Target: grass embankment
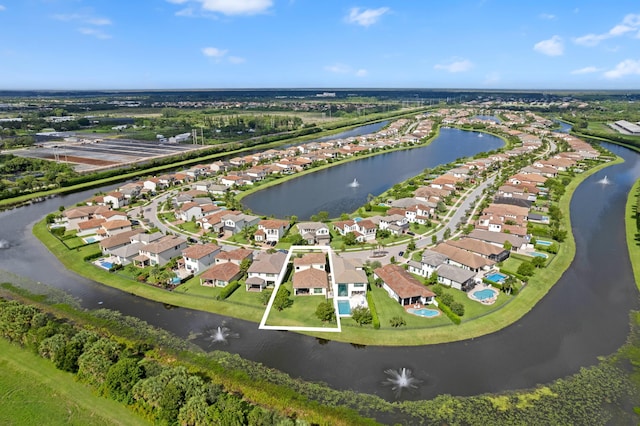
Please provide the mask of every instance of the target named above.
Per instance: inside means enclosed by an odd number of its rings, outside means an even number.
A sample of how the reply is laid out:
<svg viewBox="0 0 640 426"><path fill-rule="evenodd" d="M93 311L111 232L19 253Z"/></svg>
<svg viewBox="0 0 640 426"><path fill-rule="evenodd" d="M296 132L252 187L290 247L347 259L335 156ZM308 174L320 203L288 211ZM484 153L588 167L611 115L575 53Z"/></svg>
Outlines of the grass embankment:
<svg viewBox="0 0 640 426"><path fill-rule="evenodd" d="M497 331L517 321L536 305L558 280L571 263L575 254L575 243L573 235L569 232L560 252L546 268L537 270L529 282L516 297L509 297L508 304L499 299L500 305L490 313L473 310L463 317L463 322L458 326L445 322L444 318L434 318L422 328L414 326L414 319L410 318L412 327L394 328L388 326L388 318L381 317L382 328L374 331L370 326L366 327L350 326L350 321L343 321L343 333L309 332L305 334L332 340L369 345L420 345L442 343L477 337ZM61 261L65 267L85 277L145 298L177 306L206 311L257 322L261 320L264 308L253 300L243 300L244 289L238 289L227 301L217 301L205 295L194 279L185 289L191 288L192 291L176 291L172 292L139 283L125 277L102 270L81 260L86 256L99 251L97 244L83 247L71 252L58 240L47 231L45 222L41 221L34 228L33 232ZM563 214L561 221L563 229L571 230L569 206L573 193L580 183L590 175L605 167L623 161L619 157L616 161L603 164L577 176L567 187L565 193L558 204ZM384 300L384 294L375 299ZM401 315L410 316L399 311Z"/></svg>
<svg viewBox="0 0 640 426"><path fill-rule="evenodd" d="M144 425L149 424L115 401L99 397L91 393L87 386L74 380L72 374L58 370L51 362L27 351L0 339L0 395L2 395L2 408L0 412L0 424L9 425L29 424L34 425Z"/></svg>
<svg viewBox="0 0 640 426"><path fill-rule="evenodd" d="M638 230L636 223L636 215L640 213L636 211L637 207L637 199L640 195L640 180L637 180L630 190L627 201L625 211L625 221L626 237L629 255L635 279L636 285L640 291L640 230Z"/></svg>

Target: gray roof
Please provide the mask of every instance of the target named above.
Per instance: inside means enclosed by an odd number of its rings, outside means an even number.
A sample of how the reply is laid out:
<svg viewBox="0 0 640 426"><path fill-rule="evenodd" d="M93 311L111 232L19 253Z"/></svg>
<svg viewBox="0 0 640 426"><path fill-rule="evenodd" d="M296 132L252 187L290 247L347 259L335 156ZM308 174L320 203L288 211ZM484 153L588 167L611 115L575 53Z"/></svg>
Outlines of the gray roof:
<svg viewBox="0 0 640 426"><path fill-rule="evenodd" d="M426 249L422 255L422 263L436 267L446 262L448 258L446 255L436 252L432 250Z"/></svg>
<svg viewBox="0 0 640 426"><path fill-rule="evenodd" d="M132 243L115 249L111 251L112 255L124 258L129 258L135 256L139 254L139 250L143 245L137 241L136 243Z"/></svg>
<svg viewBox="0 0 640 426"><path fill-rule="evenodd" d="M275 274L280 273L284 264L287 255L281 252L277 252L272 254L264 253L259 256L258 255L246 272L250 274L252 273L256 274L263 273Z"/></svg>
<svg viewBox="0 0 640 426"><path fill-rule="evenodd" d="M336 283L367 283L367 277L365 272L360 269L356 269L355 265L348 260L336 255L333 258L333 268L334 278Z"/></svg>
<svg viewBox="0 0 640 426"><path fill-rule="evenodd" d="M472 271L460 268L452 265L447 264L443 264L437 268L438 277L439 276L458 283L463 283L475 277L475 273Z"/></svg>
<svg viewBox="0 0 640 426"><path fill-rule="evenodd" d="M414 198L404 198L396 200L395 200L391 203L392 207L399 207L404 208L413 206L418 204L422 204L423 202L418 200Z"/></svg>
<svg viewBox="0 0 640 426"><path fill-rule="evenodd" d="M488 242L494 244L503 245L505 240L511 241L512 246L519 248L528 242L525 238L517 236L518 235L490 231L479 229L475 229L466 237L473 238Z"/></svg>

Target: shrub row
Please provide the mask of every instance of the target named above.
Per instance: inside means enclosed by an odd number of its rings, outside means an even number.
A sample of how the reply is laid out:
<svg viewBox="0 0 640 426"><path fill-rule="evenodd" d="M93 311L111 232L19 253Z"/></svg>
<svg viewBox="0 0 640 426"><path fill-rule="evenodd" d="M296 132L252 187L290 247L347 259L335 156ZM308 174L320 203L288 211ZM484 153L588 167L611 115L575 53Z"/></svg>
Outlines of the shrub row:
<svg viewBox="0 0 640 426"><path fill-rule="evenodd" d="M216 296L216 300L223 300L227 299L230 295L240 287L240 282L238 281L233 281L230 283L220 291L220 293Z"/></svg>
<svg viewBox="0 0 640 426"><path fill-rule="evenodd" d="M379 329L380 327L380 322L375 305L373 298L373 295L371 291L367 291L367 301L371 315L372 315L372 324L374 329Z"/></svg>
<svg viewBox="0 0 640 426"><path fill-rule="evenodd" d="M461 323L461 319L459 316L452 312L451 308L443 303L439 303L438 307L454 324L458 325Z"/></svg>

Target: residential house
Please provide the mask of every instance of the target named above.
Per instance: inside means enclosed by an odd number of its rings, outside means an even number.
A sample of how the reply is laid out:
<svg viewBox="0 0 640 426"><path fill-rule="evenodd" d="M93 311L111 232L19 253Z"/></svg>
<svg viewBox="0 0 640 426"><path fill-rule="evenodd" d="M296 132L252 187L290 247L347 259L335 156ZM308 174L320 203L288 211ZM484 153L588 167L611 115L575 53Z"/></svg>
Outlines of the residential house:
<svg viewBox="0 0 640 426"><path fill-rule="evenodd" d="M362 299L366 296L368 281L367 276L362 266L361 262L355 259L348 259L334 254L332 259L334 283L337 287L337 293L336 295L338 299L345 298L351 299L357 296L363 296Z"/></svg>
<svg viewBox="0 0 640 426"><path fill-rule="evenodd" d="M487 230L475 229L466 237L480 240L503 248L505 243L507 240L512 247L512 251L521 251L533 247L529 242L528 238L521 237L513 234L493 232Z"/></svg>
<svg viewBox="0 0 640 426"><path fill-rule="evenodd" d="M157 265L162 266L169 262L171 258L181 255L182 251L187 247L186 239L177 236L167 235L154 242L145 245L140 247L139 254L133 260L136 265L141 267Z"/></svg>
<svg viewBox="0 0 640 426"><path fill-rule="evenodd" d="M99 205L92 205L90 206L82 206L74 207L67 209L63 212L63 215L67 220L66 230L79 230L79 223L92 219L101 213L109 210L109 208L105 206Z"/></svg>
<svg viewBox="0 0 640 426"><path fill-rule="evenodd" d="M141 229L135 229L123 233L117 234L111 237L105 238L99 241L99 245L103 255L107 256L111 255L113 251L120 247L132 244L131 238L136 235L145 232Z"/></svg>
<svg viewBox="0 0 640 426"><path fill-rule="evenodd" d="M246 285L246 291L261 291L268 287L273 286L276 282L284 267L287 256L285 253L278 251L272 254L264 252L257 256L247 271L248 277L245 283Z"/></svg>
<svg viewBox="0 0 640 426"><path fill-rule="evenodd" d="M253 250L239 248L229 251L222 251L217 254L215 258L215 263L218 264L230 262L240 266L243 260L248 259L250 262L253 258Z"/></svg>
<svg viewBox="0 0 640 426"><path fill-rule="evenodd" d="M475 287L476 283L475 278L476 273L472 271L448 264L443 264L438 267L437 271L438 283L466 292Z"/></svg>
<svg viewBox="0 0 640 426"><path fill-rule="evenodd" d="M102 223L101 228L103 232L97 232L102 233L108 236L112 236L116 234L132 230L130 220L112 220Z"/></svg>
<svg viewBox="0 0 640 426"><path fill-rule="evenodd" d="M330 241L330 232L328 227L326 224L319 222L303 222L296 225L298 229L299 233L305 240L309 245L328 245Z"/></svg>
<svg viewBox="0 0 640 426"><path fill-rule="evenodd" d="M289 229L290 225L289 221L273 219L269 219L265 220L260 220L258 223L258 229L254 235L255 241L262 242L277 242L284 236L285 232Z"/></svg>
<svg viewBox="0 0 640 426"><path fill-rule="evenodd" d="M436 294L428 289L414 277L400 266L393 264L388 264L374 270L374 278L380 278L383 282L383 288L388 294L392 298L403 306L419 303L424 304L433 303Z"/></svg>
<svg viewBox="0 0 640 426"><path fill-rule="evenodd" d="M329 293L329 284L327 272L323 270L312 267L302 270L296 270L293 275L292 284L295 296L306 295L322 295L327 296Z"/></svg>
<svg viewBox="0 0 640 426"><path fill-rule="evenodd" d="M441 253L429 249L425 249L419 262L411 260L408 262L409 266L408 268L409 272L419 275L426 278L430 277L437 269L440 265L445 264L449 261L448 257Z"/></svg>
<svg viewBox="0 0 640 426"><path fill-rule="evenodd" d="M492 260L496 262L501 262L509 258L510 251L492 244L471 238L463 238L459 240L450 240L444 243L478 255L484 258Z"/></svg>
<svg viewBox="0 0 640 426"><path fill-rule="evenodd" d="M224 227L224 231L229 232L232 234L236 234L240 232L245 228L257 225L260 220L259 216L248 215L241 212L234 211L230 211L225 215L221 217Z"/></svg>
<svg viewBox="0 0 640 426"><path fill-rule="evenodd" d="M219 246L211 243L205 244L196 244L188 247L181 251L185 269L193 274L197 274L205 270L215 263L215 257L221 250Z"/></svg>
<svg viewBox="0 0 640 426"><path fill-rule="evenodd" d="M473 271L477 273L482 270L486 271L495 265L495 261L482 257L476 254L453 246L446 243L442 243L434 247L433 251L443 254L449 258L448 263L449 264Z"/></svg>
<svg viewBox="0 0 640 426"><path fill-rule="evenodd" d="M195 202L191 201L192 202L186 202L179 207L176 214L177 218L185 222L188 222L192 220L196 220L202 218L203 214L201 205Z"/></svg>
<svg viewBox="0 0 640 426"><path fill-rule="evenodd" d="M239 279L242 275L239 265L231 262L226 262L224 263L216 264L212 266L200 275L200 284L203 286L209 286L224 287L233 281Z"/></svg>
<svg viewBox="0 0 640 426"><path fill-rule="evenodd" d="M326 257L324 253L312 252L314 253L307 253L299 257L294 258L293 264L295 272L302 271L308 269L316 269L324 271L326 270Z"/></svg>
<svg viewBox="0 0 640 426"><path fill-rule="evenodd" d="M126 206L128 204L128 200L122 192L114 191L104 196L103 199L104 204L111 207L111 208L116 209Z"/></svg>

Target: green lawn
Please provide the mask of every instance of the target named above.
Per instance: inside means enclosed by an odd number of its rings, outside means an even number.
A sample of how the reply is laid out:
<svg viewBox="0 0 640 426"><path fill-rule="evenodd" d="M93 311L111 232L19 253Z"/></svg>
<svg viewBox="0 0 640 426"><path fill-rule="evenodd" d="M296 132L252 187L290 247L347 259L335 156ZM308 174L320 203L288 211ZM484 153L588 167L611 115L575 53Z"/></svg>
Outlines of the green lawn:
<svg viewBox="0 0 640 426"><path fill-rule="evenodd" d="M149 424L122 405L114 401L94 395L88 387L74 380L73 375L56 369L50 361L0 339L0 395L2 395L2 409L0 409L0 425L81 425L142 425Z"/></svg>
<svg viewBox="0 0 640 426"><path fill-rule="evenodd" d="M267 318L266 325L273 326L319 327L333 328L337 327L336 322L326 323L317 318L315 313L319 304L327 300L324 295L294 296L291 282L283 284L292 294L290 297L294 302L291 306L280 311L278 311L274 308L271 309Z"/></svg>

